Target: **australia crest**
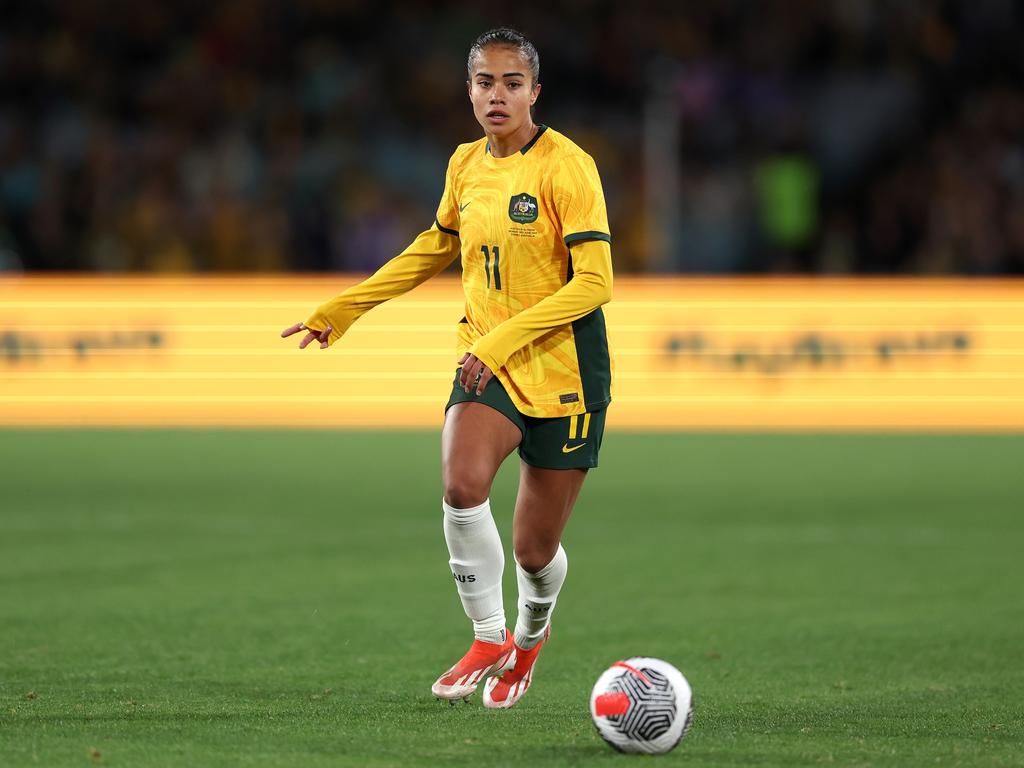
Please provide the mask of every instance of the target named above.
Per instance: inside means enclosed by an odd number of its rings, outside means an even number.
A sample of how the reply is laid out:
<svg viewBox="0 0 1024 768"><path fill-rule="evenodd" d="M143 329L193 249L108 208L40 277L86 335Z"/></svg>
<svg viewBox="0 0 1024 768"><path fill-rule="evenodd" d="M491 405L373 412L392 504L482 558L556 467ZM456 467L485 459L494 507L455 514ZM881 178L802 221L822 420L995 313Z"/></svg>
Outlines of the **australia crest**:
<svg viewBox="0 0 1024 768"><path fill-rule="evenodd" d="M522 224L528 224L537 221L539 211L536 198L524 192L511 197L509 205L509 216L512 221Z"/></svg>

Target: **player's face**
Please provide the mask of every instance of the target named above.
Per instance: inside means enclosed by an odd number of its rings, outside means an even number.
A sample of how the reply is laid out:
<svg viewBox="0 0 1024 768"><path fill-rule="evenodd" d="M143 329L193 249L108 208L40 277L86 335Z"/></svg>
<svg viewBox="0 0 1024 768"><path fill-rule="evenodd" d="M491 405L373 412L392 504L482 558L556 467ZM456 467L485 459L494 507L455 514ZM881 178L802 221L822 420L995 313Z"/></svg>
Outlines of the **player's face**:
<svg viewBox="0 0 1024 768"><path fill-rule="evenodd" d="M519 130L533 126L529 108L537 101L541 87L539 83L533 83L529 65L517 48L501 45L492 45L485 48L476 56L468 89L476 118L488 135L503 138L511 136Z"/></svg>

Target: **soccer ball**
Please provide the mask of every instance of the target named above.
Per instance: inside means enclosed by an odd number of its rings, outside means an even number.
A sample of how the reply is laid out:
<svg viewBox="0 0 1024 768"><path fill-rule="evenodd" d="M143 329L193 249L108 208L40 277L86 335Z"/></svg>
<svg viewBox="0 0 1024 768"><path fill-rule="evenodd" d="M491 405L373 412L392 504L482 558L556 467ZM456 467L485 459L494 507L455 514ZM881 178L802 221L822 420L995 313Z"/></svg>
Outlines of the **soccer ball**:
<svg viewBox="0 0 1024 768"><path fill-rule="evenodd" d="M590 700L590 711L596 727L602 738L618 751L660 754L672 750L688 732L693 719L693 704L691 687L678 669L663 660L645 657L635 657L622 661L616 662L599 677L593 689Z"/></svg>

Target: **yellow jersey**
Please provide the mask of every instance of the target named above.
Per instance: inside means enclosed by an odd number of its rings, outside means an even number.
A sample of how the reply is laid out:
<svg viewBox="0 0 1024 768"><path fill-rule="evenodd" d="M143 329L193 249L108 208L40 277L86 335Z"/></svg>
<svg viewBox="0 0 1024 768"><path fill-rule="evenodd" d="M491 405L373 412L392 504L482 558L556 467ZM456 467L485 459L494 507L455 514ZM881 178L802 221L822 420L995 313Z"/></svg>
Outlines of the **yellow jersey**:
<svg viewBox="0 0 1024 768"><path fill-rule="evenodd" d="M600 179L593 159L567 137L543 125L521 152L500 159L491 155L486 138L459 146L449 161L445 185L434 225L371 277L323 305L305 322L315 331L331 326L330 343L336 342L361 315L378 304L414 288L461 256L466 315L458 324L457 356L469 350L493 371L520 412L531 417L558 418L604 408L611 400L612 363L601 306L611 299L612 277L609 227Z"/></svg>

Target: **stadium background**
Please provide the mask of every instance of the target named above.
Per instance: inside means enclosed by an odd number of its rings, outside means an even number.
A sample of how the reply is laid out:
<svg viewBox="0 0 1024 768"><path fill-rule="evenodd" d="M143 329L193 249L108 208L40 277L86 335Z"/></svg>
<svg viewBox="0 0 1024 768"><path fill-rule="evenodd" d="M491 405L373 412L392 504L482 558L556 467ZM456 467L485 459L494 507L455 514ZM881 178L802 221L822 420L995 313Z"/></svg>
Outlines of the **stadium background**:
<svg viewBox="0 0 1024 768"><path fill-rule="evenodd" d="M1024 724L1007 697L1021 686L1024 614L1006 586L1020 583L1024 382L1024 11L1012 0L653 3L406 3L327 0L142 3L48 1L0 4L0 583L11 598L0 602L0 718L7 764L394 764L495 762L486 745L502 745L556 765L605 760L578 704L604 664L642 649L677 662L696 685L698 724L681 751L702 764L1015 764ZM464 94L465 51L477 33L502 22L522 28L541 52L543 90L536 118L570 136L597 159L608 202L617 284L608 315L617 375L606 450L566 538L578 569L561 608L563 646L531 704L500 727L470 711L444 720L418 700L422 670L443 666L462 638L436 519L437 435L452 365L453 325L461 315L457 269L370 314L328 354L297 350L276 335L321 301L386 261L432 220L451 148L479 134ZM507 513L515 482L509 465L494 495ZM601 602L633 606L628 619L600 621ZM372 686L360 677L367 663L390 670ZM376 523L357 516L369 504L388 510ZM402 622L379 606L397 600ZM410 629L430 642L410 649Z"/></svg>

